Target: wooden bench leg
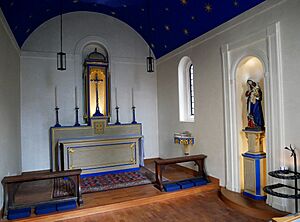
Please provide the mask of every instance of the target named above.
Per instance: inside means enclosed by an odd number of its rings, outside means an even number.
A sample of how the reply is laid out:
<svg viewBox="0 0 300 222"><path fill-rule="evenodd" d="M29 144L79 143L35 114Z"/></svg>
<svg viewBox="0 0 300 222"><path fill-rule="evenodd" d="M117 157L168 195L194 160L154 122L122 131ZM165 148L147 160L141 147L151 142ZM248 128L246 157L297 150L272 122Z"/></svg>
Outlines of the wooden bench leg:
<svg viewBox="0 0 300 222"><path fill-rule="evenodd" d="M2 217L3 219L7 219L8 209L8 184L6 184L2 187L4 188L3 191L3 202Z"/></svg>
<svg viewBox="0 0 300 222"><path fill-rule="evenodd" d="M162 174L163 166L160 165L156 163L155 164L156 180L156 184L161 191L163 190L162 179Z"/></svg>
<svg viewBox="0 0 300 222"><path fill-rule="evenodd" d="M209 181L205 168L204 159L200 159L202 160L195 160L195 162L198 166L198 175L203 178L205 178L209 183Z"/></svg>

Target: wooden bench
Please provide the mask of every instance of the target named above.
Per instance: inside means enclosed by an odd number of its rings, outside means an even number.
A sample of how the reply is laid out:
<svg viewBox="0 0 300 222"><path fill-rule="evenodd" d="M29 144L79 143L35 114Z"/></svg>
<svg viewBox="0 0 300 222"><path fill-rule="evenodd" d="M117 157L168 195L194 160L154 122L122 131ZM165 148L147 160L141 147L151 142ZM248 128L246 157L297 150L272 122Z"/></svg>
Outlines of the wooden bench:
<svg viewBox="0 0 300 222"><path fill-rule="evenodd" d="M81 170L79 169L77 170L72 170L53 172L47 171L36 171L23 173L22 175L12 176L8 176L4 177L2 181L3 189L3 194L4 196L3 201L2 218L7 218L8 210L13 209L29 207L34 207L45 202L32 202L28 205L24 204L20 205L15 204L15 195L19 187L22 183L29 182L47 180L53 180L59 178L70 178L70 179L74 185L74 195L71 197L67 197L57 198L46 202L47 203L61 202L71 200L76 200L78 205L78 206L83 203L82 196L81 197L80 178ZM33 194L36 191L32 190Z"/></svg>
<svg viewBox="0 0 300 222"><path fill-rule="evenodd" d="M156 180L156 185L161 191L163 190L162 177L163 170L164 170L166 165L174 164L179 163L193 161L198 165L198 176L204 178L208 181L209 181L207 176L205 168L204 161L207 156L202 154L198 155L195 155L180 157L165 159L160 159L153 161L155 162Z"/></svg>

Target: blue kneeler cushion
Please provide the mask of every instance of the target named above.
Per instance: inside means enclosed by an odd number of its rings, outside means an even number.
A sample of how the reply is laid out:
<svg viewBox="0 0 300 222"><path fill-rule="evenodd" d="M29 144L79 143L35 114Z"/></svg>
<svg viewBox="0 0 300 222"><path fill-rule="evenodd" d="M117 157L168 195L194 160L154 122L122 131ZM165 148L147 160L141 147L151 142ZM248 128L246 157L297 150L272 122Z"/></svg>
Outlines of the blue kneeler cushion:
<svg viewBox="0 0 300 222"><path fill-rule="evenodd" d="M181 188L178 184L174 183L166 183L168 184L163 184L164 189L166 192L170 192L180 190Z"/></svg>
<svg viewBox="0 0 300 222"><path fill-rule="evenodd" d="M42 204L35 207L35 214L39 215L42 214L46 214L54 212L56 212L56 204L52 203L53 204L48 203L50 204Z"/></svg>
<svg viewBox="0 0 300 222"><path fill-rule="evenodd" d="M182 188L180 189L185 189L190 188L194 186L194 182L193 184L190 180L185 180L187 181L183 181L176 183Z"/></svg>
<svg viewBox="0 0 300 222"><path fill-rule="evenodd" d="M75 200L71 200L71 201L62 202L57 204L56 207L57 211L62 211L74 209L77 207L76 201Z"/></svg>
<svg viewBox="0 0 300 222"><path fill-rule="evenodd" d="M7 218L8 220L12 220L22 218L29 217L31 214L31 208L20 208L22 209L18 209L8 210L8 214Z"/></svg>
<svg viewBox="0 0 300 222"><path fill-rule="evenodd" d="M163 184L164 190L167 192L177 191L178 190L190 188L196 186L200 186L205 185L209 182L206 179L202 178L190 178L192 179L188 179L180 181L168 183Z"/></svg>
<svg viewBox="0 0 300 222"><path fill-rule="evenodd" d="M194 186L198 186L205 185L209 182L205 179L203 178L197 178L189 180L193 183L194 183Z"/></svg>

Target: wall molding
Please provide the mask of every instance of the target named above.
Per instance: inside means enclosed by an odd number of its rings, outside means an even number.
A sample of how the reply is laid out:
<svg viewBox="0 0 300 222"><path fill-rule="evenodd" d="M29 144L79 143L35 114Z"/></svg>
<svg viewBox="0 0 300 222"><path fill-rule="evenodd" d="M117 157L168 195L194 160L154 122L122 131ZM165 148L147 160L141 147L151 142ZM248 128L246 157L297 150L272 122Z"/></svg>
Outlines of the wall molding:
<svg viewBox="0 0 300 222"><path fill-rule="evenodd" d="M0 21L4 28L4 29L8 35L9 38L12 44L19 54L20 54L20 48L10 28L9 24L8 24L6 19L0 7Z"/></svg>
<svg viewBox="0 0 300 222"><path fill-rule="evenodd" d="M278 22L269 26L265 29L246 38L236 42L224 44L221 48L223 67L223 79L225 134L226 173L225 179L227 189L237 192L241 192L240 163L240 149L238 144L239 133L236 115L237 111L236 96L237 98L236 85L236 70L241 60L249 56L254 56L260 59L264 66L264 79L265 93L264 91L265 105L266 135L267 171L268 172L277 169L283 162L283 149L285 140L284 129L283 93L281 49L280 28L280 23ZM285 200L273 197L268 194L267 203L281 210L287 210ZM275 183L275 179L266 175L267 177L267 184L271 184Z"/></svg>

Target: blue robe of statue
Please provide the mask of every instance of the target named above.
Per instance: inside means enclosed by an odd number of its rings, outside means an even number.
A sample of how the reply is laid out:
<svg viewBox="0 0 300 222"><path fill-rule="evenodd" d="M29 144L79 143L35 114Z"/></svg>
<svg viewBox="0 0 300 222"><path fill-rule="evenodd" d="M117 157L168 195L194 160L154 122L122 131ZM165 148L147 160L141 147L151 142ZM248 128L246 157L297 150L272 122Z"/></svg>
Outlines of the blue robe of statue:
<svg viewBox="0 0 300 222"><path fill-rule="evenodd" d="M254 122L257 127L264 128L264 121L262 108L261 101L259 100L257 100L255 104L251 103L250 108L250 114L253 118Z"/></svg>

